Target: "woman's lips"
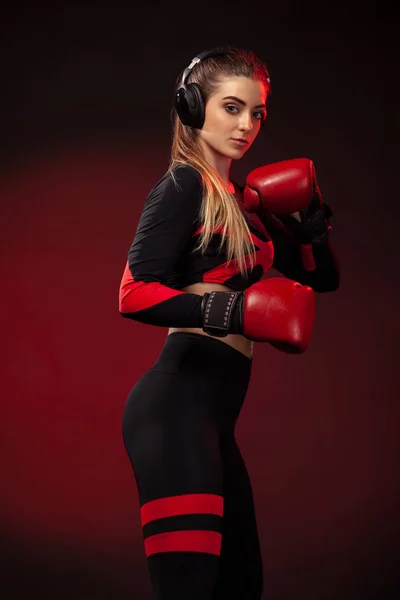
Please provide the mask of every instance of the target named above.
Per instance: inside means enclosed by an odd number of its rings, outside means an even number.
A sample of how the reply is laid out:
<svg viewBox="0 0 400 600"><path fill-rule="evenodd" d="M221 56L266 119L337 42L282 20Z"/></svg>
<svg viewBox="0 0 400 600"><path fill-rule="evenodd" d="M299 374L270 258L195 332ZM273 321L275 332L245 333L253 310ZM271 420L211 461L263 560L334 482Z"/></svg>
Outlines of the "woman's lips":
<svg viewBox="0 0 400 600"><path fill-rule="evenodd" d="M232 138L232 141L241 146L246 146L250 143L246 140L241 140Z"/></svg>

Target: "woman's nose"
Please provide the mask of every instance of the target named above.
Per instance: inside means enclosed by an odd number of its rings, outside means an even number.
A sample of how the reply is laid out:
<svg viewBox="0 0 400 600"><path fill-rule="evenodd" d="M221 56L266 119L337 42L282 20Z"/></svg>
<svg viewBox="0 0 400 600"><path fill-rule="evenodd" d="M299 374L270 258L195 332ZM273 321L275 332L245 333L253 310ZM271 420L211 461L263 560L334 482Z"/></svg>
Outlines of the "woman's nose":
<svg viewBox="0 0 400 600"><path fill-rule="evenodd" d="M240 124L240 128L243 130L249 131L252 128L253 124L252 120L251 115L247 114L242 114Z"/></svg>

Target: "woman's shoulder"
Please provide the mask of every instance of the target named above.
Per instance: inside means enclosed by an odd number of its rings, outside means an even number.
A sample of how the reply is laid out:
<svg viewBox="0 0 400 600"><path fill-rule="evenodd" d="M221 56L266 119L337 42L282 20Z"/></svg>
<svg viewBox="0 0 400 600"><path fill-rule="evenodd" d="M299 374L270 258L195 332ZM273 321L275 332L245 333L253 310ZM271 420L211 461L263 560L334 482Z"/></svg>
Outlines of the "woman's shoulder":
<svg viewBox="0 0 400 600"><path fill-rule="evenodd" d="M196 195L202 196L202 177L199 171L190 165L185 163L179 163L168 169L164 174L162 178L155 187L161 186L164 194L183 197L187 195L191 196Z"/></svg>
<svg viewBox="0 0 400 600"><path fill-rule="evenodd" d="M181 163L175 166L171 169L166 170L163 175L152 188L148 194L145 200L144 206L147 211L152 210L163 211L164 209L170 211L173 206L186 211L192 210L197 214L201 204L202 192L201 176L199 172L189 165Z"/></svg>
<svg viewBox="0 0 400 600"><path fill-rule="evenodd" d="M187 163L177 163L170 171L170 168L167 172L168 174L171 170L174 176L188 180L196 179L198 182L202 182L202 177L200 173L196 168L191 165Z"/></svg>
<svg viewBox="0 0 400 600"><path fill-rule="evenodd" d="M184 190L192 192L201 188L202 177L198 170L191 166L185 163L179 163L170 168L169 167L156 182L151 189L149 195L164 193L175 193Z"/></svg>

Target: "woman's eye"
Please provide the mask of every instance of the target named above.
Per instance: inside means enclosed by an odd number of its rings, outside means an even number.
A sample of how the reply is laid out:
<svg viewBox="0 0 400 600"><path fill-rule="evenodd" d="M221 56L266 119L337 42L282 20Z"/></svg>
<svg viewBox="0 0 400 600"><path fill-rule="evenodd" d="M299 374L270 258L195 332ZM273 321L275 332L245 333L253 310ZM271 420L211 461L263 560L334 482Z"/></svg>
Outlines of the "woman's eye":
<svg viewBox="0 0 400 600"><path fill-rule="evenodd" d="M238 114L228 109L234 109L238 110L238 108L236 106L232 105L228 105L224 108L226 108L230 114ZM260 116L256 118L261 121L264 117L264 113L261 111L257 111L253 114L257 114Z"/></svg>

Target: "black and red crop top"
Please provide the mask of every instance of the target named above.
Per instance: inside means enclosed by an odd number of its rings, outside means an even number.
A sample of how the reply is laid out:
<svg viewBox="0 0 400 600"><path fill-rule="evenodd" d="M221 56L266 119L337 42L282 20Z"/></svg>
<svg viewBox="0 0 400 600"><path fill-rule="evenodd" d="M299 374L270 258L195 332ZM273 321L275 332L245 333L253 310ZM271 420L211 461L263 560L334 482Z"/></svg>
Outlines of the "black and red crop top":
<svg viewBox="0 0 400 600"><path fill-rule="evenodd" d="M128 258L119 291L119 309L122 316L145 323L168 327L202 327L201 295L181 291L181 288L197 282L219 283L235 291L242 291L264 277L272 266L287 276L302 283L301 278L316 279L316 274L304 271L298 246L279 220L269 215L270 224L266 225L257 215L248 213L242 203L241 188L235 184L235 195L248 226L255 246L254 267L250 268L249 256L245 256L248 267L244 277L240 272L236 259L227 262L226 239L220 251L221 231L215 230L204 254L199 250L194 250L203 228L199 218L203 192L201 173L189 165L178 165L174 170L177 186L168 172L159 180L147 196L134 238L128 253ZM316 260L316 272L319 266L319 280L326 265Z"/></svg>

